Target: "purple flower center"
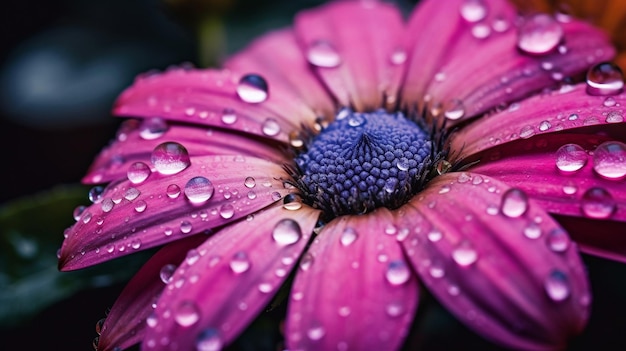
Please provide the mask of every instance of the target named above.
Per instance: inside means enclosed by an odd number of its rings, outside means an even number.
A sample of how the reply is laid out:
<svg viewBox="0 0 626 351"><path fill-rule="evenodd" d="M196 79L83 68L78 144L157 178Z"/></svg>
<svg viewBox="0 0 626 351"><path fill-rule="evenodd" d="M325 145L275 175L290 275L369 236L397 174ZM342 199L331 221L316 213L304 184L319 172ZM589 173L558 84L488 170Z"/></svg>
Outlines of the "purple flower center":
<svg viewBox="0 0 626 351"><path fill-rule="evenodd" d="M362 113L343 108L338 114L335 120L325 128L307 144L306 151L298 155L295 160L298 170L295 178L298 188L302 191L304 200L313 206L324 210L327 216L332 217L347 214L365 213L379 207L396 208L407 202L411 196L421 189L433 159L434 148L431 135L401 112L390 113L384 110Z"/></svg>

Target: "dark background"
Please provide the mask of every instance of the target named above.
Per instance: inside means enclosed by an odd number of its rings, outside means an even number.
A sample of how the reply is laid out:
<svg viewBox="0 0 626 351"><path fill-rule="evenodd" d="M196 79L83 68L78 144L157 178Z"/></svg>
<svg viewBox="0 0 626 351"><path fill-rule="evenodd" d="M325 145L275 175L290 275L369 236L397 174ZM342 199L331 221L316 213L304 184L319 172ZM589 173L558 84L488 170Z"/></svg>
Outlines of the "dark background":
<svg viewBox="0 0 626 351"><path fill-rule="evenodd" d="M0 9L0 179L0 205L33 196L62 184L77 184L96 154L114 135L120 121L109 115L109 109L118 93L131 83L136 74L152 69L165 69L168 65L189 62L200 66L196 34L186 13L156 0L138 0L64 1L27 0L5 2ZM123 288L123 283L103 288L84 290L42 311L35 316L10 327L0 327L0 348L7 350L91 350L91 340L96 336L95 325ZM592 282L594 297L593 313L587 331L571 343L571 350L626 350L626 272L625 265L585 256ZM241 1L231 5L223 15L227 36L225 52L233 52L264 29L288 24L292 15L301 7L307 7L321 1ZM410 345L429 350L462 349L496 349L464 328L427 296L416 323L418 332ZM238 344L241 349L255 349L255 342ZM63 237L60 232L51 235L58 235L59 246Z"/></svg>

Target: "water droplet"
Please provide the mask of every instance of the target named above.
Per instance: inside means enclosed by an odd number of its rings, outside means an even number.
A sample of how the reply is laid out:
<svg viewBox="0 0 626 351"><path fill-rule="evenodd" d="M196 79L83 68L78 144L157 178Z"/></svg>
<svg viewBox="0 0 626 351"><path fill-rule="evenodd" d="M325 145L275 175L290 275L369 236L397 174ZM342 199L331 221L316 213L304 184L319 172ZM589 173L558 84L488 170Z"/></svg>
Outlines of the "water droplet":
<svg viewBox="0 0 626 351"><path fill-rule="evenodd" d="M312 43L309 47L306 54L308 62L315 66L320 67L331 68L339 66L341 63L341 58L340 56L334 47L330 42L323 40L317 40Z"/></svg>
<svg viewBox="0 0 626 351"><path fill-rule="evenodd" d="M170 175L178 173L189 167L191 163L187 150L181 144L174 142L166 142L158 145L153 151L151 157L151 161L157 171L162 174L166 175Z"/></svg>
<svg viewBox="0 0 626 351"><path fill-rule="evenodd" d="M234 124L237 120L237 116L234 110L229 108L227 108L222 111L221 118L221 120L224 124L229 125Z"/></svg>
<svg viewBox="0 0 626 351"><path fill-rule="evenodd" d="M552 251L557 252L565 252L569 248L570 244L570 239L567 233L563 229L557 228L549 232L546 238L546 242L548 246Z"/></svg>
<svg viewBox="0 0 626 351"><path fill-rule="evenodd" d="M468 266L472 264L477 261L478 257L478 253L476 251L468 241L464 241L458 245L452 252L452 257L455 262L461 266Z"/></svg>
<svg viewBox="0 0 626 351"><path fill-rule="evenodd" d="M616 100L612 97L608 97L604 100L603 105L603 106L608 107L612 107L616 105L617 104Z"/></svg>
<svg viewBox="0 0 626 351"><path fill-rule="evenodd" d="M612 111L608 113L606 119L604 120L608 123L620 123L624 121L624 118L622 112L618 111Z"/></svg>
<svg viewBox="0 0 626 351"><path fill-rule="evenodd" d="M345 317L349 316L351 312L351 311L350 307L346 306L343 306L339 308L338 313L340 316Z"/></svg>
<svg viewBox="0 0 626 351"><path fill-rule="evenodd" d="M206 178L201 176L196 176L198 177L191 178L186 184L184 188L184 192L189 201L195 204L199 204L205 202L211 198L214 192L214 187L212 183Z"/></svg>
<svg viewBox="0 0 626 351"><path fill-rule="evenodd" d="M541 227L538 225L534 223L530 223L529 225L524 228L523 233L527 238L532 239L536 239L540 237L542 233Z"/></svg>
<svg viewBox="0 0 626 351"><path fill-rule="evenodd" d="M241 251L238 252L233 255L232 261L231 259L230 263L230 267L233 272L239 274L245 272L250 268L251 264L249 260L248 256L245 252Z"/></svg>
<svg viewBox="0 0 626 351"><path fill-rule="evenodd" d="M152 140L156 139L160 137L168 130L168 126L166 122L161 118L157 117L152 118L144 119L139 127L139 133L140 137L146 140Z"/></svg>
<svg viewBox="0 0 626 351"><path fill-rule="evenodd" d="M461 118L465 115L465 109L464 105L462 101L458 99L452 99L445 104L444 109L444 115L447 119L452 120L457 120Z"/></svg>
<svg viewBox="0 0 626 351"><path fill-rule="evenodd" d="M566 274L558 270L553 270L546 279L544 285L545 290L549 297L553 300L557 302L563 301L569 297L571 292L569 283Z"/></svg>
<svg viewBox="0 0 626 351"><path fill-rule="evenodd" d="M587 93L594 95L615 95L621 92L624 86L624 79L623 74L619 66L609 62L604 62L595 65L589 69L586 76L587 88Z"/></svg>
<svg viewBox="0 0 626 351"><path fill-rule="evenodd" d="M540 122L539 126L539 130L543 132L544 131L546 131L552 127L550 126L552 126L550 122L546 120Z"/></svg>
<svg viewBox="0 0 626 351"><path fill-rule="evenodd" d="M267 118L269 119L266 119L262 126L262 133L268 136L275 136L279 133L281 129L280 126L276 120L272 118Z"/></svg>
<svg viewBox="0 0 626 351"><path fill-rule="evenodd" d="M178 197L180 195L181 191L179 186L175 184L171 184L167 187L166 192L166 193L168 197L173 199Z"/></svg>
<svg viewBox="0 0 626 351"><path fill-rule="evenodd" d="M306 253L302 258L300 262L299 266L301 270L306 271L310 268L313 263L314 259L312 255L310 253Z"/></svg>
<svg viewBox="0 0 626 351"><path fill-rule="evenodd" d="M445 273L445 271L444 266L437 262L433 262L430 266L428 271L432 278L440 278L444 277Z"/></svg>
<svg viewBox="0 0 626 351"><path fill-rule="evenodd" d="M248 188L254 188L256 184L255 179L252 177L246 177L244 181L244 185Z"/></svg>
<svg viewBox="0 0 626 351"><path fill-rule="evenodd" d="M130 182L134 184L139 184L146 180L151 173L149 166L142 162L134 162L129 168L127 172L127 176Z"/></svg>
<svg viewBox="0 0 626 351"><path fill-rule="evenodd" d="M146 323L148 327L153 328L155 328L156 327L158 323L158 319L156 313L152 312L146 319Z"/></svg>
<svg viewBox="0 0 626 351"><path fill-rule="evenodd" d="M548 53L555 49L563 39L564 32L560 24L552 17L546 14L536 14L525 19L525 20L519 28L517 45L519 49L526 53L536 55L540 55Z"/></svg>
<svg viewBox="0 0 626 351"><path fill-rule="evenodd" d="M197 323L200 318L200 312L197 305L192 301L185 300L179 303L175 311L174 316L175 320L180 326L185 327L189 327Z"/></svg>
<svg viewBox="0 0 626 351"><path fill-rule="evenodd" d="M519 189L515 188L511 188L504 193L502 197L501 207L501 211L505 216L513 218L520 217L527 211L528 207L528 201L527 196L524 192Z"/></svg>
<svg viewBox="0 0 626 351"><path fill-rule="evenodd" d="M199 259L201 255L197 249L190 249L187 253L186 257L185 258L185 262L190 266L196 263Z"/></svg>
<svg viewBox="0 0 626 351"><path fill-rule="evenodd" d="M88 194L89 200L93 203L97 203L102 200L102 195L104 191L104 187L100 186L95 186L90 189Z"/></svg>
<svg viewBox="0 0 626 351"><path fill-rule="evenodd" d="M595 172L599 175L607 179L616 180L623 178L626 174L626 144L616 141L608 141L599 145L595 150L593 154L593 167Z"/></svg>
<svg viewBox="0 0 626 351"><path fill-rule="evenodd" d="M162 282L166 284L170 282L171 282L174 273L177 267L175 265L171 264L166 264L161 268L160 273L160 278Z"/></svg>
<svg viewBox="0 0 626 351"><path fill-rule="evenodd" d="M443 236L442 232L436 229L432 229L427 235L428 239L432 242L438 242Z"/></svg>
<svg viewBox="0 0 626 351"><path fill-rule="evenodd" d="M471 28L471 32L472 36L478 39L484 39L490 36L491 32L491 28L488 24L480 23L475 25Z"/></svg>
<svg viewBox="0 0 626 351"><path fill-rule="evenodd" d="M295 243L299 241L302 235L301 229L298 223L292 219L286 218L279 221L274 228L272 234L273 239L280 245L290 245Z"/></svg>
<svg viewBox="0 0 626 351"><path fill-rule="evenodd" d="M352 244L353 242L357 240L358 236L357 232L352 228L347 227L349 228L345 228L340 238L340 243L344 246L348 246Z"/></svg>
<svg viewBox="0 0 626 351"><path fill-rule="evenodd" d="M129 201L133 201L134 200L140 195L140 191L135 188L131 187L126 190L124 194L124 198Z"/></svg>
<svg viewBox="0 0 626 351"><path fill-rule="evenodd" d="M389 264L386 272L385 277L388 282L393 285L400 285L406 283L410 278L411 274L410 270L404 261L398 259L396 260L392 260Z"/></svg>
<svg viewBox="0 0 626 351"><path fill-rule="evenodd" d="M145 211L147 207L146 201L140 200L135 203L135 208L134 208L136 212L141 213Z"/></svg>
<svg viewBox="0 0 626 351"><path fill-rule="evenodd" d="M255 74L247 74L242 77L239 82L237 88L237 94L242 101L249 103L259 103L265 101L268 97L268 86L266 80L262 76Z"/></svg>
<svg viewBox="0 0 626 351"><path fill-rule="evenodd" d="M312 340L319 340L324 336L326 332L324 328L321 326L317 326L310 328L307 332L307 337Z"/></svg>
<svg viewBox="0 0 626 351"><path fill-rule="evenodd" d="M407 158L403 157L397 161L396 166L400 171L407 171L410 167L409 161Z"/></svg>
<svg viewBox="0 0 626 351"><path fill-rule="evenodd" d="M201 332L196 340L196 351L219 351L223 349L224 343L217 329L209 328L205 329Z"/></svg>
<svg viewBox="0 0 626 351"><path fill-rule="evenodd" d="M226 203L228 204L223 204L219 209L219 215L224 219L229 219L233 217L235 212L235 210L234 205Z"/></svg>
<svg viewBox="0 0 626 351"><path fill-rule="evenodd" d="M480 21L486 17L487 13L487 8L485 4L482 0L467 0L460 6L460 13L463 19L469 22L476 22Z"/></svg>
<svg viewBox="0 0 626 351"><path fill-rule="evenodd" d="M283 198L283 208L292 211L298 210L303 207L302 206L301 198L298 194L290 193Z"/></svg>
<svg viewBox="0 0 626 351"><path fill-rule="evenodd" d="M114 207L114 203L111 198L104 198L101 203L101 207L102 211L106 213L110 212L113 208Z"/></svg>
<svg viewBox="0 0 626 351"><path fill-rule="evenodd" d="M594 218L609 218L614 212L616 208L615 202L611 195L604 188L594 187L587 190L583 195L581 209L586 216Z"/></svg>
<svg viewBox="0 0 626 351"><path fill-rule="evenodd" d="M565 172L574 172L579 170L584 167L587 162L588 156L584 149L580 146L576 144L567 144L560 147L556 152L556 166L560 171Z"/></svg>
<svg viewBox="0 0 626 351"><path fill-rule="evenodd" d="M192 228L192 224L188 221L182 221L180 225L180 229L183 234L187 234L191 232Z"/></svg>
<svg viewBox="0 0 626 351"><path fill-rule="evenodd" d="M399 48L395 50L394 50L390 57L390 59L391 63L395 65L400 65L407 61L408 56L405 50L400 48Z"/></svg>
<svg viewBox="0 0 626 351"><path fill-rule="evenodd" d="M535 130L533 126L529 125L522 127L519 133L520 138L525 139L529 138L535 134Z"/></svg>

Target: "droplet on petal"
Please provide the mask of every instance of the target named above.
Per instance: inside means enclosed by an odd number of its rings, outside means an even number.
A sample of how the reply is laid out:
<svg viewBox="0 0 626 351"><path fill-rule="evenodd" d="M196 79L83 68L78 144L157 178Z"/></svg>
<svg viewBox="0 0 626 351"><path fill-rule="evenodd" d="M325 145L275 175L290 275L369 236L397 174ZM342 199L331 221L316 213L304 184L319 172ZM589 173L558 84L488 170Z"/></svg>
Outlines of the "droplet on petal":
<svg viewBox="0 0 626 351"><path fill-rule="evenodd" d="M160 278L163 283L169 283L172 279L172 277L176 269L176 266L172 264L166 264L161 268L160 273Z"/></svg>
<svg viewBox="0 0 626 351"><path fill-rule="evenodd" d="M307 330L307 337L312 340L317 341L315 340L320 340L325 334L326 333L325 329L321 326L316 326Z"/></svg>
<svg viewBox="0 0 626 351"><path fill-rule="evenodd" d="M527 196L524 192L519 189L515 188L511 188L504 193L502 197L501 207L501 211L505 216L513 218L520 217L527 211L528 207L528 200Z"/></svg>
<svg viewBox="0 0 626 351"><path fill-rule="evenodd" d="M626 144L616 141L608 141L599 145L595 150L593 156L594 171L599 175L607 179L617 180L626 176Z"/></svg>
<svg viewBox="0 0 626 351"><path fill-rule="evenodd" d="M465 115L465 109L464 105L462 101L457 99L453 99L446 103L444 107L444 115L447 119L452 120L457 120L461 118Z"/></svg>
<svg viewBox="0 0 626 351"><path fill-rule="evenodd" d="M341 63L341 57L331 43L327 41L323 40L317 40L312 43L309 47L306 54L308 62L313 65L319 67L331 68L339 66Z"/></svg>
<svg viewBox="0 0 626 351"><path fill-rule="evenodd" d="M392 260L389 264L385 275L386 279L390 284L395 285L400 285L406 283L410 279L411 273L406 263L402 260Z"/></svg>
<svg viewBox="0 0 626 351"><path fill-rule="evenodd" d="M553 230L548 234L546 238L546 242L548 246L552 251L557 252L565 252L569 247L570 243L570 239L568 235L564 230L558 228Z"/></svg>
<svg viewBox="0 0 626 351"><path fill-rule="evenodd" d="M301 229L298 223L292 219L286 218L279 221L274 228L272 232L272 236L275 241L280 245L290 245L295 243L299 241L302 235Z"/></svg>
<svg viewBox="0 0 626 351"><path fill-rule="evenodd" d="M174 312L174 319L180 326L185 327L189 327L197 323L200 318L200 312L198 306L192 301L186 300L180 302L176 308Z"/></svg>
<svg viewBox="0 0 626 351"><path fill-rule="evenodd" d="M558 302L563 301L569 297L571 292L570 289L570 285L567 276L562 272L558 270L553 270L546 279L544 285L545 290L549 297L554 301Z"/></svg>
<svg viewBox="0 0 626 351"><path fill-rule="evenodd" d="M584 167L588 160L588 156L585 150L580 146L576 144L567 144L562 146L557 150L556 155L556 166L560 171L565 172L574 172L579 170Z"/></svg>
<svg viewBox="0 0 626 351"><path fill-rule="evenodd" d="M166 142L157 146L153 151L151 157L151 161L157 171L162 174L166 175L170 175L178 173L190 166L191 162L186 148L180 144L175 142Z"/></svg>
<svg viewBox="0 0 626 351"><path fill-rule="evenodd" d="M127 172L127 176L130 182L134 184L139 184L146 180L151 173L149 166L142 162L134 162L129 168Z"/></svg>
<svg viewBox="0 0 626 351"><path fill-rule="evenodd" d="M287 195L283 198L283 208L292 211L298 210L303 207L302 206L301 197L296 194L292 193Z"/></svg>
<svg viewBox="0 0 626 351"><path fill-rule="evenodd" d="M196 340L196 351L219 351L223 349L224 344L222 339L217 329L209 328L202 331Z"/></svg>
<svg viewBox="0 0 626 351"><path fill-rule="evenodd" d="M180 195L181 191L180 187L178 185L174 184L171 184L167 187L166 192L167 196L170 198L174 199L178 197Z"/></svg>
<svg viewBox="0 0 626 351"><path fill-rule="evenodd" d="M624 84L624 80L623 73L619 67L619 66L609 62L604 62L595 65L589 69L586 76L587 88L587 93L594 95L614 95L618 94L623 90Z"/></svg>
<svg viewBox="0 0 626 351"><path fill-rule="evenodd" d="M452 258L458 265L463 266L468 266L472 264L477 261L478 257L478 253L477 252L468 241L464 241L457 246L452 252Z"/></svg>
<svg viewBox="0 0 626 351"><path fill-rule="evenodd" d="M146 140L151 140L156 139L162 136L168 129L166 122L162 118L156 117L144 119L139 127L139 133L140 137Z"/></svg>
<svg viewBox="0 0 626 351"><path fill-rule="evenodd" d="M528 54L537 55L547 54L556 48L562 40L564 33L560 24L552 17L546 14L536 14L525 19L525 20L519 28L517 45L520 50Z"/></svg>
<svg viewBox="0 0 626 351"><path fill-rule="evenodd" d="M238 252L233 255L232 261L231 259L230 263L230 267L233 272L238 274L246 272L250 267L251 265L248 256L245 252L241 251Z"/></svg>
<svg viewBox="0 0 626 351"><path fill-rule="evenodd" d="M347 227L349 228L345 228L340 238L340 243L344 246L348 246L350 245L357 240L358 236L357 232L352 228Z"/></svg>
<svg viewBox="0 0 626 351"><path fill-rule="evenodd" d="M487 13L487 8L485 3L481 0L465 0L459 10L462 18L471 23L480 21L486 17Z"/></svg>
<svg viewBox="0 0 626 351"><path fill-rule="evenodd" d="M250 103L259 103L265 101L268 97L268 85L266 81L262 76L255 74L247 74L242 77L239 82L237 88L237 94L242 101Z"/></svg>
<svg viewBox="0 0 626 351"><path fill-rule="evenodd" d="M615 202L611 195L604 188L594 187L589 189L583 194L581 207L583 214L589 217L596 218L609 218L614 212L616 208Z"/></svg>
<svg viewBox="0 0 626 351"><path fill-rule="evenodd" d="M102 195L104 191L104 187L100 186L94 186L89 190L88 194L89 200L93 203L97 203L101 201L102 199Z"/></svg>
<svg viewBox="0 0 626 351"><path fill-rule="evenodd" d="M203 203L211 198L214 192L214 187L210 181L206 178L201 176L197 176L189 180L186 184L184 190L185 195L189 200L191 202L195 204Z"/></svg>
<svg viewBox="0 0 626 351"><path fill-rule="evenodd" d="M273 118L270 118L266 119L262 126L262 131L264 135L270 136L274 136L278 135L281 129L280 126L277 121Z"/></svg>

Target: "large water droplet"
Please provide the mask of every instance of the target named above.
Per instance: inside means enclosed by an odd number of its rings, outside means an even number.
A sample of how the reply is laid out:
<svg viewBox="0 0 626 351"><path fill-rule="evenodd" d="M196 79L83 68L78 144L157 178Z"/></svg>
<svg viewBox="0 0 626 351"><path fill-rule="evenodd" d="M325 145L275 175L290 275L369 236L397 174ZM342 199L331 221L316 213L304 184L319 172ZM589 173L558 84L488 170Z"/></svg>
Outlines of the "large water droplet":
<svg viewBox="0 0 626 351"><path fill-rule="evenodd" d="M604 188L594 187L589 189L583 194L581 207L583 214L589 217L596 218L608 218L613 214L616 208L615 202L611 195Z"/></svg>
<svg viewBox="0 0 626 351"><path fill-rule="evenodd" d="M200 318L200 312L198 306L192 301L186 300L180 302L177 306L174 312L174 316L175 320L180 326L185 327L189 327L197 323Z"/></svg>
<svg viewBox="0 0 626 351"><path fill-rule="evenodd" d="M223 341L217 329L209 328L201 332L196 340L196 351L221 351L224 345Z"/></svg>
<svg viewBox="0 0 626 351"><path fill-rule="evenodd" d="M589 69L586 76L587 88L587 93L594 95L615 95L621 92L624 86L624 79L623 74L619 66L609 62L604 62L595 65Z"/></svg>
<svg viewBox="0 0 626 351"><path fill-rule="evenodd" d="M528 207L528 201L527 196L524 192L519 189L515 188L511 188L504 193L502 197L501 207L501 211L505 216L513 218L520 217L527 211Z"/></svg>
<svg viewBox="0 0 626 351"><path fill-rule="evenodd" d="M229 219L233 217L235 212L235 208L232 204L226 203L228 204L223 204L219 209L219 215L224 219Z"/></svg>
<svg viewBox="0 0 626 351"><path fill-rule="evenodd" d="M569 282L567 276L562 272L558 270L553 270L546 279L544 284L545 290L549 297L553 300L557 302L563 301L569 297L571 292Z"/></svg>
<svg viewBox="0 0 626 351"><path fill-rule="evenodd" d="M348 246L350 245L357 240L358 236L357 232L352 228L347 227L349 228L345 228L340 238L340 243L344 246Z"/></svg>
<svg viewBox="0 0 626 351"><path fill-rule="evenodd" d="M167 196L170 198L174 199L178 197L180 195L181 191L180 187L178 185L174 184L171 184L167 187L166 192Z"/></svg>
<svg viewBox="0 0 626 351"><path fill-rule="evenodd" d="M134 162L129 168L127 172L127 176L130 182L134 184L139 184L146 180L151 173L150 167L142 162Z"/></svg>
<svg viewBox="0 0 626 351"><path fill-rule="evenodd" d="M273 239L280 245L290 245L295 243L299 241L302 235L301 229L298 223L292 219L286 218L279 221L274 228L272 234Z"/></svg>
<svg viewBox="0 0 626 351"><path fill-rule="evenodd" d="M176 266L172 264L165 264L161 269L159 275L162 282L167 284L168 283L172 280L173 275L176 269Z"/></svg>
<svg viewBox="0 0 626 351"><path fill-rule="evenodd" d="M593 155L594 171L599 175L608 179L617 180L626 176L626 144L616 141L608 141L599 145L595 150Z"/></svg>
<svg viewBox="0 0 626 351"><path fill-rule="evenodd" d="M478 253L476 251L468 241L464 241L457 246L452 252L452 257L455 262L461 266L468 266L472 264L477 261L478 257Z"/></svg>
<svg viewBox="0 0 626 351"><path fill-rule="evenodd" d="M232 271L238 274L245 272L250 268L251 264L249 260L248 256L245 252L241 251L239 251L233 255L233 257L230 262L230 267Z"/></svg>
<svg viewBox="0 0 626 351"><path fill-rule="evenodd" d="M90 189L88 194L89 200L93 203L97 203L101 201L102 199L102 195L104 191L104 187L100 186L95 186Z"/></svg>
<svg viewBox="0 0 626 351"><path fill-rule="evenodd" d="M294 211L298 210L303 207L302 206L301 198L298 194L290 193L283 198L283 208L288 209L286 210Z"/></svg>
<svg viewBox="0 0 626 351"><path fill-rule="evenodd" d="M178 173L189 167L191 163L187 150L181 144L174 142L166 142L157 146L153 151L151 157L151 161L157 171L162 174L166 175L170 175Z"/></svg>
<svg viewBox="0 0 626 351"><path fill-rule="evenodd" d="M186 184L184 190L185 195L191 203L198 204L203 203L210 199L214 192L214 187L212 183L206 178L201 176L197 176L189 180Z"/></svg>
<svg viewBox="0 0 626 351"><path fill-rule="evenodd" d="M567 144L562 146L557 150L556 155L556 166L560 171L565 172L574 172L579 170L584 167L588 160L588 156L585 150L580 146L576 144Z"/></svg>
<svg viewBox="0 0 626 351"><path fill-rule="evenodd" d="M394 260L389 263L385 276L385 277L388 282L393 285L400 285L406 283L410 278L411 274L410 270L406 264L403 260Z"/></svg>
<svg viewBox="0 0 626 351"><path fill-rule="evenodd" d="M332 44L327 41L323 40L317 40L312 43L306 53L307 59L312 65L319 67L331 68L339 66L341 63L341 58L340 56Z"/></svg>
<svg viewBox="0 0 626 351"><path fill-rule="evenodd" d="M280 126L277 121L273 118L269 118L265 120L265 121L262 125L262 133L268 136L274 136L278 135L281 129Z"/></svg>
<svg viewBox="0 0 626 351"><path fill-rule="evenodd" d="M240 99L245 102L252 103L259 103L265 101L269 95L267 82L262 76L255 74L247 74L241 78L238 84L237 89L237 93Z"/></svg>
<svg viewBox="0 0 626 351"><path fill-rule="evenodd" d="M562 40L564 33L560 24L552 17L546 14L536 14L525 19L525 20L519 28L517 44L520 50L526 53L536 55L540 55L548 53L555 49Z"/></svg>
<svg viewBox="0 0 626 351"><path fill-rule="evenodd" d="M461 6L459 10L462 18L469 22L476 22L480 21L486 17L487 13L487 8L485 4L482 0L466 0Z"/></svg>
<svg viewBox="0 0 626 351"><path fill-rule="evenodd" d="M570 243L570 239L568 235L564 230L558 228L553 230L548 234L546 238L546 242L548 246L552 251L557 252L565 252L569 247Z"/></svg>
<svg viewBox="0 0 626 351"><path fill-rule="evenodd" d="M464 105L462 101L457 99L454 99L447 102L444 107L444 115L447 119L452 120L457 120L461 118L465 115L465 109Z"/></svg>
<svg viewBox="0 0 626 351"><path fill-rule="evenodd" d="M168 130L168 126L166 122L161 118L157 117L152 118L144 119L139 127L139 133L140 137L146 140L151 140L156 139L160 137Z"/></svg>

